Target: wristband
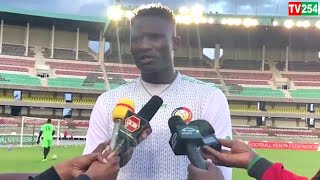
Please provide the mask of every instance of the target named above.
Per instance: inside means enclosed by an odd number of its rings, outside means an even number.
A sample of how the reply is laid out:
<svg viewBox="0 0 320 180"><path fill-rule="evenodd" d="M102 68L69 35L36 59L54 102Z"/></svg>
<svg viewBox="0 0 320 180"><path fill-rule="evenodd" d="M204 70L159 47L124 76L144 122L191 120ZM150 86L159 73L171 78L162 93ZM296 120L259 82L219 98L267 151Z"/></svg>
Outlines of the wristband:
<svg viewBox="0 0 320 180"><path fill-rule="evenodd" d="M247 171L249 171L256 162L262 158L262 157L258 155L255 157L256 158L252 160L249 164L247 168Z"/></svg>

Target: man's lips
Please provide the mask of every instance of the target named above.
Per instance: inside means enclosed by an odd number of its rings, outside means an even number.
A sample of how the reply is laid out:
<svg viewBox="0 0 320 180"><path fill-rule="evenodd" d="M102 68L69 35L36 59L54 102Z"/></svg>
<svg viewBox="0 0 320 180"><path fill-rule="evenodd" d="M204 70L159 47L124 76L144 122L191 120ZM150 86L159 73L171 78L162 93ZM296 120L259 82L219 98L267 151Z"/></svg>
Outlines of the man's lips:
<svg viewBox="0 0 320 180"><path fill-rule="evenodd" d="M153 60L153 58L151 57L147 57L149 58L144 58L139 61L143 64L148 64L152 62Z"/></svg>

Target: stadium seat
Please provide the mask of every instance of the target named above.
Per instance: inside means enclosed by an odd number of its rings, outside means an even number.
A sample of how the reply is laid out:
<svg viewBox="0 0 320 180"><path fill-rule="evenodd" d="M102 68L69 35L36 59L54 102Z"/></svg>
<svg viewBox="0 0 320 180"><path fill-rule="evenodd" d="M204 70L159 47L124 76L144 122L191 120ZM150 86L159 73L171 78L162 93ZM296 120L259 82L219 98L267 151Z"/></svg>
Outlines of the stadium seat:
<svg viewBox="0 0 320 180"><path fill-rule="evenodd" d="M220 68L223 69L229 69L246 70L261 70L262 61L256 60L238 60L228 59L224 59L220 61ZM270 68L268 64L265 64L265 70L269 70Z"/></svg>
<svg viewBox="0 0 320 180"><path fill-rule="evenodd" d="M98 65L87 64L85 65L74 62L75 63L58 62L52 62L47 61L46 64L50 66L50 68L56 69L67 70L73 70L93 72L101 72L100 66Z"/></svg>
<svg viewBox="0 0 320 180"><path fill-rule="evenodd" d="M65 78L59 77L61 78L48 78L48 87L55 87L70 88L87 89L92 89L105 90L105 84L100 82L94 83L87 83L86 84L85 79L71 78Z"/></svg>
<svg viewBox="0 0 320 180"><path fill-rule="evenodd" d="M266 88L250 87L243 87L239 89L234 89L231 84L231 86L228 86L230 94L233 95L237 95L251 97L285 97L284 93L280 90L274 90L270 88Z"/></svg>
<svg viewBox="0 0 320 180"><path fill-rule="evenodd" d="M18 120L12 117L0 117L0 128L3 127L18 127Z"/></svg>
<svg viewBox="0 0 320 180"><path fill-rule="evenodd" d="M35 63L35 60L20 59L19 57L19 59L14 57L10 58L6 57L0 57L0 65L11 66L28 67L34 67Z"/></svg>
<svg viewBox="0 0 320 180"><path fill-rule="evenodd" d="M96 100L97 99L81 99L83 100L78 99L74 99L73 102L73 104L86 104L91 105L95 104Z"/></svg>
<svg viewBox="0 0 320 180"><path fill-rule="evenodd" d="M259 110L252 108L230 108L230 111L233 112L259 112Z"/></svg>
<svg viewBox="0 0 320 180"><path fill-rule="evenodd" d="M199 58L194 57L190 59L187 57L175 57L174 59L174 63L175 67L183 67L200 68L211 68L209 69L213 68L204 60Z"/></svg>
<svg viewBox="0 0 320 180"><path fill-rule="evenodd" d="M287 129L281 128L261 128L251 127L243 126L245 127L238 126L234 127L232 127L233 132L237 135L257 136L270 136L285 137L298 138L296 137L311 138L318 138L319 134L319 133L314 132L311 130L286 128Z"/></svg>
<svg viewBox="0 0 320 180"><path fill-rule="evenodd" d="M40 79L36 77L32 77L27 75L18 74L0 73L0 84L20 85L29 86L41 86L41 84Z"/></svg>
<svg viewBox="0 0 320 180"><path fill-rule="evenodd" d="M320 62L316 61L289 61L288 68L289 71L296 71L313 72L319 72L320 66ZM277 62L276 66L278 70L279 70L283 71L285 68L285 62L283 61L281 62Z"/></svg>
<svg viewBox="0 0 320 180"><path fill-rule="evenodd" d="M69 60L75 60L76 58L76 51L69 49L61 49L55 48L53 53L53 57L54 59ZM81 50L79 50L78 56L78 60L85 61L95 61L95 59L92 55L85 51ZM51 49L45 48L43 52L43 56L47 59L49 59L51 55Z"/></svg>
<svg viewBox="0 0 320 180"><path fill-rule="evenodd" d="M290 90L290 93L292 97L297 98L308 98L315 99L313 98L320 99L320 89L298 89L296 90Z"/></svg>
<svg viewBox="0 0 320 180"><path fill-rule="evenodd" d="M74 120L73 122L75 123L75 127L78 129L87 129L89 126L89 121L87 120Z"/></svg>
<svg viewBox="0 0 320 180"><path fill-rule="evenodd" d="M25 47L23 45L9 44L3 44L2 47L2 54L14 56L24 56L25 52ZM33 50L31 49L34 47L30 46L29 45L28 52L28 56L30 57L34 57L35 54Z"/></svg>
<svg viewBox="0 0 320 180"><path fill-rule="evenodd" d="M22 101L26 102L37 103L35 102L50 103L60 103L58 104L64 103L64 99L62 98L45 97L23 97Z"/></svg>
<svg viewBox="0 0 320 180"><path fill-rule="evenodd" d="M0 95L0 101L14 101L14 97L12 96L6 96Z"/></svg>
<svg viewBox="0 0 320 180"><path fill-rule="evenodd" d="M281 113L285 113L298 114L306 114L307 112L307 110L305 109L298 109L300 110L296 109L286 109L277 108L273 109L267 109L267 112Z"/></svg>

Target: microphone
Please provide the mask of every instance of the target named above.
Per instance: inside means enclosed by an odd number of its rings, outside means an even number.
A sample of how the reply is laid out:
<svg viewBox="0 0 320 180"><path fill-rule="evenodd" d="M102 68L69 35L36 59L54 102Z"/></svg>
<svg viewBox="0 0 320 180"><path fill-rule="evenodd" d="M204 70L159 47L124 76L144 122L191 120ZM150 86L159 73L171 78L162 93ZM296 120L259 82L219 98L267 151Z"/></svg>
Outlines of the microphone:
<svg viewBox="0 0 320 180"><path fill-rule="evenodd" d="M151 132L152 131L149 122L153 117L159 109L163 103L163 100L158 96L152 96L152 97L142 109L136 114L135 113L131 111L127 111L127 113L124 121L120 121L119 128L117 132L117 136L115 142L116 146L112 149L112 151L109 155L109 157L120 155L126 152L129 148L134 147L135 147L148 136ZM149 134L146 130L150 130Z"/></svg>
<svg viewBox="0 0 320 180"><path fill-rule="evenodd" d="M116 137L118 136L118 132L120 127L120 121L123 121L125 118L128 110L129 111L134 112L135 106L133 100L127 98L123 98L119 100L112 112L112 118L114 123L115 123L112 135L110 142L110 145L111 149L114 149L116 145L115 140L116 142Z"/></svg>
<svg viewBox="0 0 320 180"><path fill-rule="evenodd" d="M190 122L188 125L196 126L199 129L202 136L204 145L207 145L219 152L221 151L222 146L218 140L215 135L215 131L211 124L208 121L200 119L199 120L195 120Z"/></svg>
<svg viewBox="0 0 320 180"><path fill-rule="evenodd" d="M184 122L180 116L174 116L169 119L168 124L172 135L170 139L169 143L175 155L187 155L188 158L191 163L195 166L201 169L207 170L207 165L206 167L205 161L201 154L199 150L199 147L203 145L203 138L197 126L195 126L188 124L188 125Z"/></svg>

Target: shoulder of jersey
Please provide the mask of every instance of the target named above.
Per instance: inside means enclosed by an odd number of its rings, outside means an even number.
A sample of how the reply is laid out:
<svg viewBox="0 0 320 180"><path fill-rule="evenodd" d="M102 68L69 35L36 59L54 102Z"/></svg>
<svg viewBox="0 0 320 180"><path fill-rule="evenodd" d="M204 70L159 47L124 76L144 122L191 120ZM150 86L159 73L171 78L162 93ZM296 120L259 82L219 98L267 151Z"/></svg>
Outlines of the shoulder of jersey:
<svg viewBox="0 0 320 180"><path fill-rule="evenodd" d="M189 83L189 84L193 84L194 86L194 88L198 88L203 90L208 89L208 90L212 90L217 91L215 90L220 90L216 85L215 83L208 83L191 77L184 75L182 75L182 82Z"/></svg>

